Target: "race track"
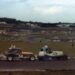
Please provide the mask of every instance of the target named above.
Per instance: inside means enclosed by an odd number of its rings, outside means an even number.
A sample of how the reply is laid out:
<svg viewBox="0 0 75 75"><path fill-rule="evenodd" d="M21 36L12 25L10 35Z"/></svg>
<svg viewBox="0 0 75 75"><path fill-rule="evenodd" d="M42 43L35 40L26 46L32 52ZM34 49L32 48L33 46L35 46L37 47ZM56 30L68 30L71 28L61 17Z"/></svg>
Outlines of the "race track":
<svg viewBox="0 0 75 75"><path fill-rule="evenodd" d="M65 60L59 61L0 61L0 71L19 71L32 70L32 71L35 70L37 71L42 70L48 70L46 69L53 70L75 70L75 60L73 59L69 59L71 60L67 60L63 61Z"/></svg>

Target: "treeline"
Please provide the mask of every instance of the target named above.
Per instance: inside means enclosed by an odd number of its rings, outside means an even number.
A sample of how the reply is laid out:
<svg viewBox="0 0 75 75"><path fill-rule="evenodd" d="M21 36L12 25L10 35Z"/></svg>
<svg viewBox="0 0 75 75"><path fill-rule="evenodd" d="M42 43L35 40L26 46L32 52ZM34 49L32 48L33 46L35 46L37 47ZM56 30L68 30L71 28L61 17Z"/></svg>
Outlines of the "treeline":
<svg viewBox="0 0 75 75"><path fill-rule="evenodd" d="M17 20L12 18L8 18L4 17L5 18L0 18L0 22L12 23L17 24L22 23L26 23L23 21Z"/></svg>
<svg viewBox="0 0 75 75"><path fill-rule="evenodd" d="M48 23L36 22L28 21L30 22L18 20L15 20L17 19L3 17L4 18L0 18L0 22L12 23L18 25L24 24L28 23L36 25L36 24L41 27L55 27L60 23Z"/></svg>

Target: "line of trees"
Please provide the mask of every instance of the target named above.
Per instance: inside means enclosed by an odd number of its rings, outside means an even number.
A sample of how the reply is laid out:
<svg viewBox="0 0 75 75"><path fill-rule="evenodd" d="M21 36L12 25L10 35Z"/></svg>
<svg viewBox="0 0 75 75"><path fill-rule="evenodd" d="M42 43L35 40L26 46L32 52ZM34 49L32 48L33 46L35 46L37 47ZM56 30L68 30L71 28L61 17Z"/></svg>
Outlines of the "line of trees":
<svg viewBox="0 0 75 75"><path fill-rule="evenodd" d="M46 23L40 22L36 22L28 21L30 22L25 21L17 20L13 18L2 17L1 19L0 17L0 22L12 23L18 25L20 25L28 23L36 25L36 24L41 27L57 27L58 24L63 24L61 22L57 23Z"/></svg>

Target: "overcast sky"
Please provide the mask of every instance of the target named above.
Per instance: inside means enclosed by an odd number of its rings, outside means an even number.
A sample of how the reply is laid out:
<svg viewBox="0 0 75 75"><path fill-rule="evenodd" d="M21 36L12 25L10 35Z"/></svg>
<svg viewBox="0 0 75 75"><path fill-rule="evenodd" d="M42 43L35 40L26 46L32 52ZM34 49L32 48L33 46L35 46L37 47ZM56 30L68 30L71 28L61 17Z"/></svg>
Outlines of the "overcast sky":
<svg viewBox="0 0 75 75"><path fill-rule="evenodd" d="M20 20L29 21L33 21L48 22L75 22L75 0L0 0L0 17L4 17L15 18Z"/></svg>

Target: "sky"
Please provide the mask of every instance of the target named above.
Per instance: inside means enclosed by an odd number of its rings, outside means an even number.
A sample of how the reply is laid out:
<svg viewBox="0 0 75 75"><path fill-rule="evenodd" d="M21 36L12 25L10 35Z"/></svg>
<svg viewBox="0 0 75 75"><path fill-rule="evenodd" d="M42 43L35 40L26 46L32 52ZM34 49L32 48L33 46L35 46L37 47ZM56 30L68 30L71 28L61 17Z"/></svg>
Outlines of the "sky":
<svg viewBox="0 0 75 75"><path fill-rule="evenodd" d="M75 22L75 0L0 0L0 17L4 17L13 18L20 20L27 21L32 21L36 22L34 21L41 22Z"/></svg>

